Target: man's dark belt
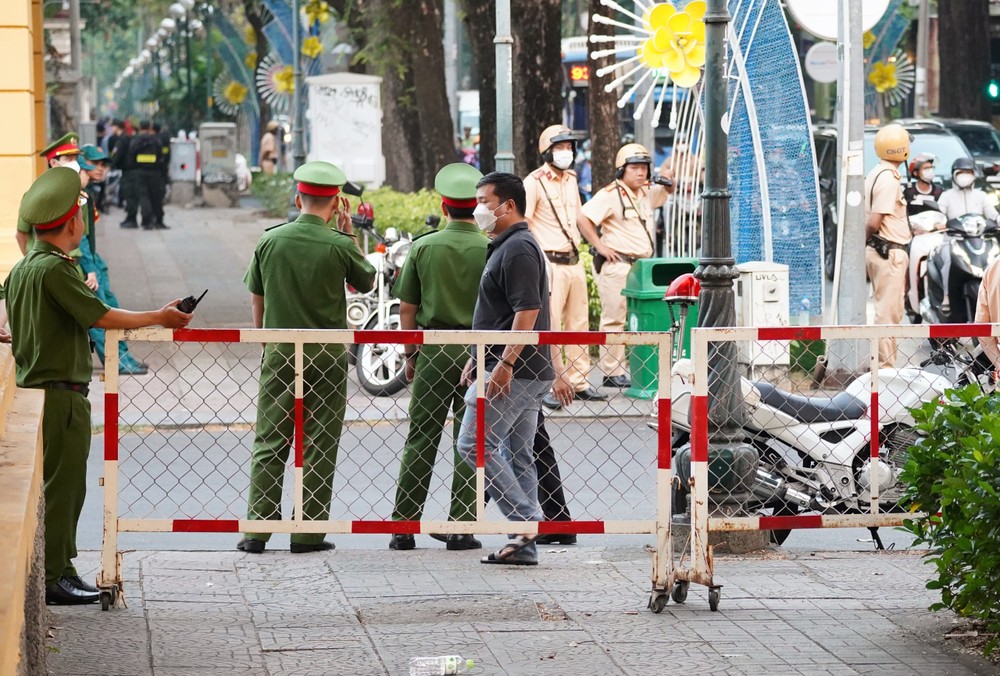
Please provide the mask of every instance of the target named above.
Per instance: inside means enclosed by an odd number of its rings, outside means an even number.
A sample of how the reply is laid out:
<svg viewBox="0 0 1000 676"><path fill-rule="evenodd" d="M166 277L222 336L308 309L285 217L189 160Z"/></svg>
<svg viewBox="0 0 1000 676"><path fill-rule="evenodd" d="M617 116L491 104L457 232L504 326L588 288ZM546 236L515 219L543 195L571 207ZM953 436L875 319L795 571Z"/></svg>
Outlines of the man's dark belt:
<svg viewBox="0 0 1000 676"><path fill-rule="evenodd" d="M44 389L67 390L83 394L84 396L88 396L89 392L89 384L76 383L65 381L51 381L39 385L40 388Z"/></svg>
<svg viewBox="0 0 1000 676"><path fill-rule="evenodd" d="M889 249L896 249L905 251L909 251L909 244L902 244L887 240L883 238L878 238L872 237L865 243L869 246L875 246L875 244L883 244ZM882 240L879 242L876 240Z"/></svg>
<svg viewBox="0 0 1000 676"><path fill-rule="evenodd" d="M619 252L616 252L622 262L625 262L631 265L635 263L635 262L641 258L623 254Z"/></svg>
<svg viewBox="0 0 1000 676"><path fill-rule="evenodd" d="M579 255L575 252L563 252L545 251L545 254L549 261L554 264L563 265L574 265L579 262Z"/></svg>

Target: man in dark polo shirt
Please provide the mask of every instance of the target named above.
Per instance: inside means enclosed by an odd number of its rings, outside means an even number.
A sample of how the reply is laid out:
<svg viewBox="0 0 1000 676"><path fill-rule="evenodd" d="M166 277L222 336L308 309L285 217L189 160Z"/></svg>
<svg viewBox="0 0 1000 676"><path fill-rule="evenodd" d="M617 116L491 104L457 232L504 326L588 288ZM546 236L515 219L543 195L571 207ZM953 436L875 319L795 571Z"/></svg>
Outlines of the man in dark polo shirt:
<svg viewBox="0 0 1000 676"><path fill-rule="evenodd" d="M485 474L487 491L506 517L513 521L540 521L544 518L538 500L538 481L532 448L537 426L540 400L551 389L568 404L572 397L572 388L561 373L556 388L551 349L547 346L489 345L486 350L485 381ZM494 238L488 247L486 267L481 278L472 327L472 331L546 331L550 329L549 292L545 256L529 230L523 215L525 208L525 191L521 179L512 174L494 172L483 177L477 185L475 218L479 228ZM526 534L513 539L510 544L482 559L483 563L515 565L537 565L538 559L533 535ZM466 407L458 443L459 453L468 464L475 466L476 454L477 389L474 383L465 395Z"/></svg>

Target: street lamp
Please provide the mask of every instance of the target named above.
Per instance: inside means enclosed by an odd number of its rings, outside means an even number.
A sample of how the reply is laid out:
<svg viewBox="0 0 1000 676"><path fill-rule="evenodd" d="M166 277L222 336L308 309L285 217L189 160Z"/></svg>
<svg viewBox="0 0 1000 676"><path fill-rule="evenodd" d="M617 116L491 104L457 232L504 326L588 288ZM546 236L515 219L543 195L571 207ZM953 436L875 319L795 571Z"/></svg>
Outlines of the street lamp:
<svg viewBox="0 0 1000 676"><path fill-rule="evenodd" d="M727 176L728 140L727 106L729 84L726 74L726 30L731 19L726 0L708 0L704 21L706 26L705 105L705 188L703 194L703 251L695 275L701 282L700 308L698 325L702 327L731 327L736 326L733 281L739 275L732 255L730 221L730 195ZM737 368L737 343L722 342L709 345L708 389L709 393L708 429L709 438L708 459L713 476L710 482L717 509L728 514L736 514L745 510L759 460L756 450L744 442L742 432L744 416L741 380Z"/></svg>
<svg viewBox="0 0 1000 676"><path fill-rule="evenodd" d="M191 29L187 14L194 6L194 0L181 0L170 5L168 9L169 14L177 21L182 22L181 33L184 38L186 77L187 81L186 114L185 124L189 129L193 124L193 89L190 35Z"/></svg>

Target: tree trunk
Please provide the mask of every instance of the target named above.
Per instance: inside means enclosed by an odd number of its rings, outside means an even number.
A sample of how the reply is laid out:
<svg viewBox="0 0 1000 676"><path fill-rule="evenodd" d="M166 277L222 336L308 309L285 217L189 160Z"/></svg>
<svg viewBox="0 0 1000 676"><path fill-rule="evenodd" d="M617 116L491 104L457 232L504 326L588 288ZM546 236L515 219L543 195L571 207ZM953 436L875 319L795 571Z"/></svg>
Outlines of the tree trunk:
<svg viewBox="0 0 1000 676"><path fill-rule="evenodd" d="M494 39L496 31L495 16L495 0L460 0L461 10L471 46L472 54L479 76L478 84L480 112L480 168L484 174L494 170L496 150L496 67Z"/></svg>
<svg viewBox="0 0 1000 676"><path fill-rule="evenodd" d="M254 30L256 43L255 45L256 57L253 76L256 77L256 72L262 61L267 55L270 49L268 40L263 30L264 26L260 14L261 6L259 1L251 0L243 0L243 7L247 21ZM262 129L271 118L271 112L270 105L260 93L254 81L253 88L259 108L259 124Z"/></svg>
<svg viewBox="0 0 1000 676"><path fill-rule="evenodd" d="M990 78L991 58L989 28L989 0L938 0L938 43L946 49L939 48L940 72L951 76L942 77L940 83L940 116L945 117L969 118L990 121L990 104L986 93Z"/></svg>
<svg viewBox="0 0 1000 676"><path fill-rule="evenodd" d="M515 173L523 177L541 162L537 144L539 135L544 128L562 122L562 91L563 79L561 61L561 0L513 0L511 9L514 38L513 125L513 150L515 158Z"/></svg>
<svg viewBox="0 0 1000 676"><path fill-rule="evenodd" d="M419 120L419 133L414 139L416 143L414 150L421 153L421 172L414 178L419 187L433 188L435 176L440 168L456 160L454 136L444 72L443 0L422 0L418 2L407 2L407 16L410 29L409 54L407 61L411 66L416 113Z"/></svg>
<svg viewBox="0 0 1000 676"><path fill-rule="evenodd" d="M598 69L612 64L615 57L611 56L593 60L588 53L588 64L590 76L588 91L589 125L591 136L591 163L593 192L614 180L614 158L620 145L618 129L618 112L615 92L605 93L604 84L614 78L612 73L600 79L596 75ZM611 8L603 6L600 0L590 0L590 15L599 14L610 17L614 14ZM613 35L615 31L612 27L590 21L590 33L600 35ZM611 46L607 43L596 43L598 49Z"/></svg>

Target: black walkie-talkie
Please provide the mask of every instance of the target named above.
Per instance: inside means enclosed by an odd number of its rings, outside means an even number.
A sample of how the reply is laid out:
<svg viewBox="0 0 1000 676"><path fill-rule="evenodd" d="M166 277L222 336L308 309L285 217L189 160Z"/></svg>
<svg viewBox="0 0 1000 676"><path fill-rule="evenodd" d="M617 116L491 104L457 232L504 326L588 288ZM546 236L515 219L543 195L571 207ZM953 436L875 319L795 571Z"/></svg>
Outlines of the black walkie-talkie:
<svg viewBox="0 0 1000 676"><path fill-rule="evenodd" d="M207 289L197 298L191 295L183 299L177 306L179 310L187 314L191 314L196 308L207 292Z"/></svg>

